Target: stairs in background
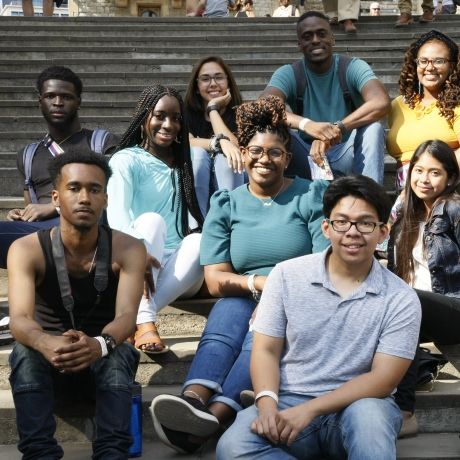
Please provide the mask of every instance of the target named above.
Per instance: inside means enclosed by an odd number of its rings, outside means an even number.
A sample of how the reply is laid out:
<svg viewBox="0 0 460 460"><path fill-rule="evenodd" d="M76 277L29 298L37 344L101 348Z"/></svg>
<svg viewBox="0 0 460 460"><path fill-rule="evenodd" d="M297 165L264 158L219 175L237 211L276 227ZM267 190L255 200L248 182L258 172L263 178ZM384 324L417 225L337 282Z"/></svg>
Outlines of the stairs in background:
<svg viewBox="0 0 460 460"><path fill-rule="evenodd" d="M245 100L257 98L276 68L299 58L296 44L295 23L290 19L256 18L251 20L183 18L40 18L0 17L0 219L7 209L21 204L21 187L16 173L15 153L26 144L41 138L45 132L46 126L38 109L35 79L45 67L55 64L68 66L80 76L84 84L83 99L80 115L83 126L91 128L98 126L120 133L125 129L141 90L146 86L156 82L185 90L193 64L206 55L221 55L231 67ZM160 330L171 347L170 353L152 359L143 354L137 378L144 386L144 439L147 443L145 459L148 451L157 459L177 458L159 445L146 409L153 395L164 392L177 393L194 354L207 315L212 305L206 301L195 301L166 307L160 315ZM392 97L397 96L397 86L404 50L413 39L432 28L438 28L460 43L460 17L446 15L427 25L416 24L403 30L393 28L396 17L387 16L378 18L362 17L358 24L359 31L355 37L345 36L340 29L336 29L336 52L364 58L388 88ZM452 357L453 366L449 364L442 372L443 381L437 383L433 392L418 394L418 416L423 436L398 442L398 459L460 459L460 400L459 359ZM5 346L0 348L0 448L10 459L20 458L11 445L17 441L14 409L7 379L9 371L7 362L11 347ZM92 426L87 417L75 414L69 414L58 421L58 437L67 444L72 452L70 459L88 457L88 445L83 443ZM6 271L0 269L0 313L6 311ZM391 189L394 163L390 159L386 163L387 188ZM206 452L182 458L214 458L212 445Z"/></svg>

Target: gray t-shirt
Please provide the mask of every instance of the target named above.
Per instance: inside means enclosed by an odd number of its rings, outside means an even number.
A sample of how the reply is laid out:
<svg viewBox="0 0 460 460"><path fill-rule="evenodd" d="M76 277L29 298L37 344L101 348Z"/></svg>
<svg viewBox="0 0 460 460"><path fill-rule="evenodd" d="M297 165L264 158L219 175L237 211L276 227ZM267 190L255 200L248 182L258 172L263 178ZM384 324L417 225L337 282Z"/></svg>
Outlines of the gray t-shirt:
<svg viewBox="0 0 460 460"><path fill-rule="evenodd" d="M206 3L205 10L203 16L206 17L228 17L228 5L234 5L234 0L207 0Z"/></svg>
<svg viewBox="0 0 460 460"><path fill-rule="evenodd" d="M421 316L420 303L416 294L408 285L374 260L370 273L364 282L348 298L342 298L331 284L326 269L326 256L330 248L323 252L292 259L276 265L266 282L254 325L254 331L273 337L284 337L286 341L280 364L280 391L316 396L332 391L353 378L370 371L373 359L376 352L413 360L418 340Z"/></svg>

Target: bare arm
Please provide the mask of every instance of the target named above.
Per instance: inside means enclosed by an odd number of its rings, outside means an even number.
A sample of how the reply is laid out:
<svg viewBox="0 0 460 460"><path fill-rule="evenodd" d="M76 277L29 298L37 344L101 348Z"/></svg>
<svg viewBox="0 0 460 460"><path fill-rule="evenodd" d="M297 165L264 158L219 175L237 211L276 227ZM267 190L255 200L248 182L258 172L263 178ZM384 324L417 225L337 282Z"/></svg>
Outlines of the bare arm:
<svg viewBox="0 0 460 460"><path fill-rule="evenodd" d="M341 132L339 128L329 122L320 122L311 120L305 124L303 132L316 139L326 142L330 145L334 145L341 142ZM287 123L290 128L300 130L299 125L304 118L286 110ZM260 97L263 97L269 95L273 95L278 97L286 103L286 99L284 93L277 88L271 86L267 86Z"/></svg>
<svg viewBox="0 0 460 460"><path fill-rule="evenodd" d="M60 336L53 336L46 333L34 318L35 308L35 284L44 272L44 263L43 256L36 233L15 241L8 252L8 294L11 331L16 341L43 354L46 359L53 364L53 360L57 355L56 349L61 346L69 344L71 339Z"/></svg>
<svg viewBox="0 0 460 460"><path fill-rule="evenodd" d="M216 297L237 296L243 296L252 295L248 287L248 276L236 274L230 262L216 264L206 265L204 269L205 278L207 286L211 295ZM262 291L266 280L266 276L256 276L254 280L254 286L258 291Z"/></svg>
<svg viewBox="0 0 460 460"><path fill-rule="evenodd" d="M260 333L254 332L254 339L250 366L251 374L254 390L256 395L262 391L267 390L272 391L277 395L279 390L279 364L284 344L284 338L271 337ZM278 421L278 410L276 401L268 396L264 396L257 401L257 406L259 410L259 415L253 422L251 428L253 431L275 443L279 442L279 435L277 427Z"/></svg>
<svg viewBox="0 0 460 460"><path fill-rule="evenodd" d="M374 79L367 82L362 89L361 93L364 103L353 112L346 116L342 121L348 131L355 129L382 119L390 110L390 99L387 91L381 82L376 79Z"/></svg>

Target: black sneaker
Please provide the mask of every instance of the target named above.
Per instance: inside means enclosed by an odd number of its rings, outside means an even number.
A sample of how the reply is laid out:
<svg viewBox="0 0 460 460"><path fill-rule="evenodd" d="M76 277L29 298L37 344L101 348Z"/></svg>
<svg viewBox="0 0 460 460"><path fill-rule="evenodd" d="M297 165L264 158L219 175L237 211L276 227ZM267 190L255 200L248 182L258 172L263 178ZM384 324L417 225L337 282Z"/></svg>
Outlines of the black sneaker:
<svg viewBox="0 0 460 460"><path fill-rule="evenodd" d="M196 452L200 448L202 444L192 443L194 442L189 441L190 434L177 431L171 430L162 425L153 417L154 428L159 438L162 442L176 451L182 454L190 454Z"/></svg>
<svg viewBox="0 0 460 460"><path fill-rule="evenodd" d="M185 396L160 395L153 399L150 409L154 424L157 423L170 430L191 434L195 436L206 438L218 431L220 424L217 418L197 399Z"/></svg>

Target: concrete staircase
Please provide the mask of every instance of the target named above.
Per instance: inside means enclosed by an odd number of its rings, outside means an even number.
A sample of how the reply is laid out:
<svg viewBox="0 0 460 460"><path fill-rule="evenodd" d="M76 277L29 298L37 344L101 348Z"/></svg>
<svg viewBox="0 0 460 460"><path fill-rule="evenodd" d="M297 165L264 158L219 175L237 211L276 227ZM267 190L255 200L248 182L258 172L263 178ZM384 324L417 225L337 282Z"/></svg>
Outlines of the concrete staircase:
<svg viewBox="0 0 460 460"><path fill-rule="evenodd" d="M0 17L0 210L0 218L11 207L20 204L21 187L16 173L15 152L27 143L42 138L46 128L37 106L37 96L34 86L37 74L51 64L67 65L79 74L84 84L83 102L80 117L85 127L106 127L119 134L125 129L139 94L145 86L157 82L185 89L193 64L202 57L213 54L222 56L230 64L245 100L256 98L266 85L272 72L279 66L299 58L296 45L295 24L291 19L256 18L252 20L220 19L211 21L197 18L75 18L57 19ZM144 457L163 459L176 458L170 450L160 447L147 412L147 405L156 393L177 393L195 352L199 337L212 304L208 300L176 304L163 310L160 317L160 330L172 349L169 353L152 359L143 354L137 378L144 386L144 438L146 445ZM460 459L460 388L458 368L459 356L451 355L452 364L446 366L433 392L419 394L417 414L422 433L419 437L398 442L398 459ZM336 29L336 51L366 59L389 89L392 96L397 95L397 83L404 50L413 38L432 28L438 28L460 42L460 17L439 17L433 25L415 25L402 31L393 28L396 17L360 18L357 37L348 37ZM17 440L14 409L7 379L9 371L7 361L12 346L3 346L0 352L0 458L19 458L13 445ZM88 457L89 447L85 440L91 431L91 424L85 414L68 414L64 418L58 417L58 436L68 449L65 458L78 459ZM0 312L7 312L6 271L0 269ZM212 441L201 453L183 458L215 458ZM386 166L389 185L394 165L388 160Z"/></svg>

